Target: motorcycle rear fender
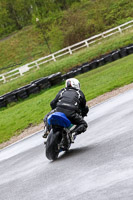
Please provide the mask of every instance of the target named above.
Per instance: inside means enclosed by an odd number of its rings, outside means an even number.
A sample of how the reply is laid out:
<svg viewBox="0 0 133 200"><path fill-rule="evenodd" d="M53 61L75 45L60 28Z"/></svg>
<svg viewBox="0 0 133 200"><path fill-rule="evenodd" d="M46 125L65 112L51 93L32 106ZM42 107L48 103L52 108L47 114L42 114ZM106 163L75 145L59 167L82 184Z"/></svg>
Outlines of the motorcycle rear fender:
<svg viewBox="0 0 133 200"><path fill-rule="evenodd" d="M48 124L51 125L57 125L63 127L68 128L71 124L70 120L68 119L64 113L59 112L55 112L49 116L47 122L48 120Z"/></svg>

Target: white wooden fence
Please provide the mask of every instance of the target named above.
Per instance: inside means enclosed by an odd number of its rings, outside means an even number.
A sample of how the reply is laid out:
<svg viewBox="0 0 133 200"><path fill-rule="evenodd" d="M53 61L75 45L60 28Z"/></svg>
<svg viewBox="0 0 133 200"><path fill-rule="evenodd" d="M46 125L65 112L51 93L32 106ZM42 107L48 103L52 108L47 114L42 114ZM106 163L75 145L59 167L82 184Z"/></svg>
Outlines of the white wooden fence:
<svg viewBox="0 0 133 200"><path fill-rule="evenodd" d="M36 60L30 63L24 65L20 67L5 73L1 74L0 75L0 81L4 82L2 83L6 83L6 82L14 79L20 77L18 76L22 76L27 72L33 68L35 68L39 69L39 66L42 64L52 61L56 61L56 59L67 54L71 54L75 51L80 49L84 47L88 47L92 44L96 44L94 43L100 40L111 36L117 33L121 33L125 30L129 28L133 27L133 20L119 26L112 29L106 31L102 33L91 37L87 39L75 44L58 51L54 53Z"/></svg>

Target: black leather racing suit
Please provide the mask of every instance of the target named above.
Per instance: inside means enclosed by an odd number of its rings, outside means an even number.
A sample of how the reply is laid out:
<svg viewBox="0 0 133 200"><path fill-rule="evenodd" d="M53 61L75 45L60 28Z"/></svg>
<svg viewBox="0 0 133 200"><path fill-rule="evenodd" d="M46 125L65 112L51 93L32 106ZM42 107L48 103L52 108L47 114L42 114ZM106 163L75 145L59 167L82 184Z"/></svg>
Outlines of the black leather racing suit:
<svg viewBox="0 0 133 200"><path fill-rule="evenodd" d="M56 96L54 100L50 103L52 109L56 109L57 112L61 112L65 114L72 123L77 125L76 129L74 130L76 134L79 134L86 131L87 127L87 123L83 119L83 117L87 115L87 114L89 110L87 105L86 107L86 100L84 95L82 91L71 87L69 88L64 88L61 90L59 92Z"/></svg>

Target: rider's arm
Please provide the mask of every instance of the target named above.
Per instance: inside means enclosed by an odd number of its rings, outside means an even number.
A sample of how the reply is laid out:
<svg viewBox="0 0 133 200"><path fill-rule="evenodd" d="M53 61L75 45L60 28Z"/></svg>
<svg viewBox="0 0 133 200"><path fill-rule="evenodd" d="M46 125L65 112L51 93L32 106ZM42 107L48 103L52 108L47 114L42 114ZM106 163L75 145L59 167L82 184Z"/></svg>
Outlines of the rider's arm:
<svg viewBox="0 0 133 200"><path fill-rule="evenodd" d="M81 98L80 105L83 118L85 116L87 116L87 114L89 111L89 109L87 105L86 104L86 100L84 95L82 91L81 92Z"/></svg>
<svg viewBox="0 0 133 200"><path fill-rule="evenodd" d="M52 109L55 109L58 101L60 97L61 92L65 89L63 89L59 91L55 98L51 101L50 105Z"/></svg>

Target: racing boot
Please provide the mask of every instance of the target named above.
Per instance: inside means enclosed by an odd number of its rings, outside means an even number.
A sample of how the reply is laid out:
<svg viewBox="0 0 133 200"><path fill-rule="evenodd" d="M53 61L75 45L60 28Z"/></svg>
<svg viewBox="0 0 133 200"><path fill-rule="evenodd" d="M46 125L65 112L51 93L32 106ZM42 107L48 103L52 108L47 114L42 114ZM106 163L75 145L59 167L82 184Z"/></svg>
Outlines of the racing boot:
<svg viewBox="0 0 133 200"><path fill-rule="evenodd" d="M45 139L44 142L45 146L46 145L47 139L49 132L46 126L45 125L44 132L44 133L42 137Z"/></svg>
<svg viewBox="0 0 133 200"><path fill-rule="evenodd" d="M74 141L76 138L77 134L75 132L71 134L71 143L74 143Z"/></svg>
<svg viewBox="0 0 133 200"><path fill-rule="evenodd" d="M49 133L46 126L44 128L44 133L42 137L44 138L48 138L47 137Z"/></svg>

